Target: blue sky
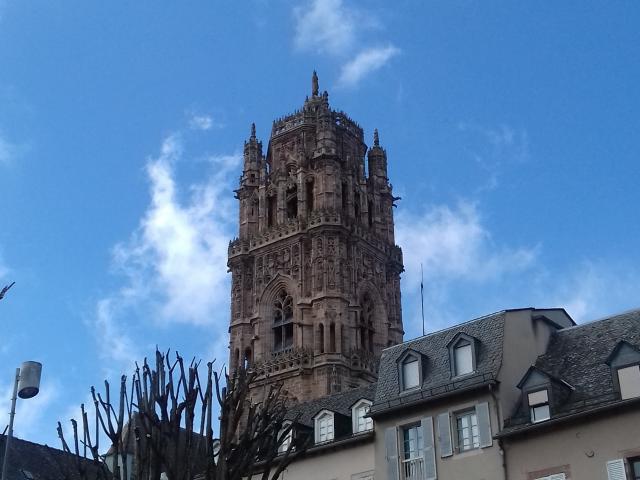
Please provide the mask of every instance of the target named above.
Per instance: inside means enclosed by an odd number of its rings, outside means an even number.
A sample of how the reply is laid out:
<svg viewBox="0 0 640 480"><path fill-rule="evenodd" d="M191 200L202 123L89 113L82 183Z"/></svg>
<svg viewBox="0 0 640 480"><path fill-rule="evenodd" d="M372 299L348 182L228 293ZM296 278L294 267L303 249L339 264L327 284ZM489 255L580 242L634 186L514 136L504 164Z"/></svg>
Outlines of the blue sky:
<svg viewBox="0 0 640 480"><path fill-rule="evenodd" d="M0 306L0 407L7 412L13 371L25 359L44 362L42 393L36 399L20 403L16 427L17 436L56 445L55 421L67 419L87 397L89 386L131 370L132 361L153 353L155 346L176 348L185 355L226 360L228 308L227 243L235 234L236 206L231 194L239 175L239 155L253 121L260 138L267 143L272 120L301 106L310 89L310 73L315 69L333 107L347 112L364 127L369 142L375 127L388 154L390 179L402 199L396 212L398 242L404 250L406 271L402 285L406 339L421 332L419 300L420 262L424 265L427 330L432 330L505 308L565 306L577 321L586 321L640 305L640 93L640 3L631 1L611 2L346 1L157 2L0 0L0 283L17 282Z"/></svg>

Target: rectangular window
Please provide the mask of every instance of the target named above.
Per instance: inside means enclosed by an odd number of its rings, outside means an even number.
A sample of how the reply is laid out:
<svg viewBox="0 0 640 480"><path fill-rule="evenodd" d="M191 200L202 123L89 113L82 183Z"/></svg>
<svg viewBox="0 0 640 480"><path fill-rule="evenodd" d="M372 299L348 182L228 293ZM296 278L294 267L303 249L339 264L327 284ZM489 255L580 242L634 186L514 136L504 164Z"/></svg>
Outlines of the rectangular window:
<svg viewBox="0 0 640 480"><path fill-rule="evenodd" d="M630 470L631 472L632 480L640 480L640 457L635 458L629 459Z"/></svg>
<svg viewBox="0 0 640 480"><path fill-rule="evenodd" d="M356 409L357 427L357 432L362 432L374 429L373 428L373 423L372 418L366 416L367 412L368 414L369 406L367 405L362 405Z"/></svg>
<svg viewBox="0 0 640 480"><path fill-rule="evenodd" d="M528 401L530 410L531 422L536 423L550 419L550 408L548 398L548 391L546 389L528 393Z"/></svg>
<svg viewBox="0 0 640 480"><path fill-rule="evenodd" d="M565 473L558 473L552 475L541 477L536 478L535 480L566 480L566 476Z"/></svg>
<svg viewBox="0 0 640 480"><path fill-rule="evenodd" d="M293 434L293 430L292 429L288 431L286 435L282 440L281 444L278 448L278 452L282 454L286 453L291 443Z"/></svg>
<svg viewBox="0 0 640 480"><path fill-rule="evenodd" d="M333 439L333 418L329 415L323 415L318 421L318 434L317 438L318 442L323 442L328 441Z"/></svg>
<svg viewBox="0 0 640 480"><path fill-rule="evenodd" d="M476 412L474 410L456 414L457 446L458 450L461 452L477 448L480 446L478 425Z"/></svg>
<svg viewBox="0 0 640 480"><path fill-rule="evenodd" d="M424 446L423 434L421 426L419 424L403 428L403 456L405 460L421 457Z"/></svg>
<svg viewBox="0 0 640 480"><path fill-rule="evenodd" d="M455 375L458 376L468 374L473 372L472 352L472 348L470 344L458 346L454 349Z"/></svg>
<svg viewBox="0 0 640 480"><path fill-rule="evenodd" d="M425 472L424 458L423 454L424 450L424 443L423 430L422 425L418 424L403 428L402 432L403 436L403 440L402 445L403 449L402 454L403 458L401 471L403 480L423 480Z"/></svg>
<svg viewBox="0 0 640 480"><path fill-rule="evenodd" d="M620 388L621 396L622 399L626 399L640 397L640 365L634 365L627 367L618 369L617 371Z"/></svg>
<svg viewBox="0 0 640 480"><path fill-rule="evenodd" d="M420 382L419 381L419 370L418 359L412 356L408 356L402 364L402 371L403 379L402 377L403 388L405 390L418 387Z"/></svg>

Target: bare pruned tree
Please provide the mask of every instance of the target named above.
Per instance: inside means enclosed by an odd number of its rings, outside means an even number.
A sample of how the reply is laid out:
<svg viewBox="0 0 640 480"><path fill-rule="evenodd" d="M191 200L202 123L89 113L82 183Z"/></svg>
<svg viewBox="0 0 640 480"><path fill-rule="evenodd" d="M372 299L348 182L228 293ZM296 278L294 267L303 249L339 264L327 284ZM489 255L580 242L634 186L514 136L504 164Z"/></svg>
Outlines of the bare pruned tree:
<svg viewBox="0 0 640 480"><path fill-rule="evenodd" d="M138 364L130 382L122 375L117 397L113 398L109 382L105 381L104 393L98 393L92 386L93 418L81 404L81 425L75 420L71 420L73 435L72 446L66 440L62 425L58 421L58 433L63 449L77 458L78 471L83 479L126 480L160 480L162 474L169 480L239 480L258 476L262 480L276 480L295 457L305 450L310 439L300 436L291 441L294 422L286 421L287 399L281 385L272 385L259 402L252 399L248 392L259 374L253 369L240 367L231 376L213 371L213 361L207 364L205 379L200 379L199 362L193 361L187 366L179 354L170 362L170 353L156 352L153 366L145 359L141 368ZM100 432L107 436L109 449L105 455L101 454ZM219 421L218 437L214 436L214 418ZM214 408L216 401L219 408L219 417L215 417ZM92 459L93 463L89 469L86 458Z"/></svg>
<svg viewBox="0 0 640 480"><path fill-rule="evenodd" d="M2 300L8 291L15 283L15 282L10 283L12 284L6 285L1 289L0 290L0 300Z"/></svg>

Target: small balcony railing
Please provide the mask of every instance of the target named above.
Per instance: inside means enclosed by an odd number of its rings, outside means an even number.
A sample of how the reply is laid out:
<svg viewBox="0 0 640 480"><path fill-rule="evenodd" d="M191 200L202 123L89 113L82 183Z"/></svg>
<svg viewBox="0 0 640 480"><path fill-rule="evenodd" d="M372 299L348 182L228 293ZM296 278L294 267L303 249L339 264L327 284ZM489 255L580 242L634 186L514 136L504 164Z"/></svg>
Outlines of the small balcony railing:
<svg viewBox="0 0 640 480"><path fill-rule="evenodd" d="M406 460L402 460L402 480L424 480L424 461L422 457L416 457Z"/></svg>

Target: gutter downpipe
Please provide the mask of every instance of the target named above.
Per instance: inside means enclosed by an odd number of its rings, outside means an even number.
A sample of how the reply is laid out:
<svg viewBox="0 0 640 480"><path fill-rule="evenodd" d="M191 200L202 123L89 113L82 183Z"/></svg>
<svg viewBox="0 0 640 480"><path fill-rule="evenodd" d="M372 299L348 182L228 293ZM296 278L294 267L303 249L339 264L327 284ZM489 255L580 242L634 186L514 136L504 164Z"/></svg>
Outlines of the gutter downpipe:
<svg viewBox="0 0 640 480"><path fill-rule="evenodd" d="M499 454L501 457L502 462L503 480L509 480L506 459L506 451L504 447L503 440L498 438ZM488 388L491 396L493 400L495 411L496 417L498 420L498 427L500 431L501 429L502 422L501 418L499 405L497 397L492 384L488 384Z"/></svg>

